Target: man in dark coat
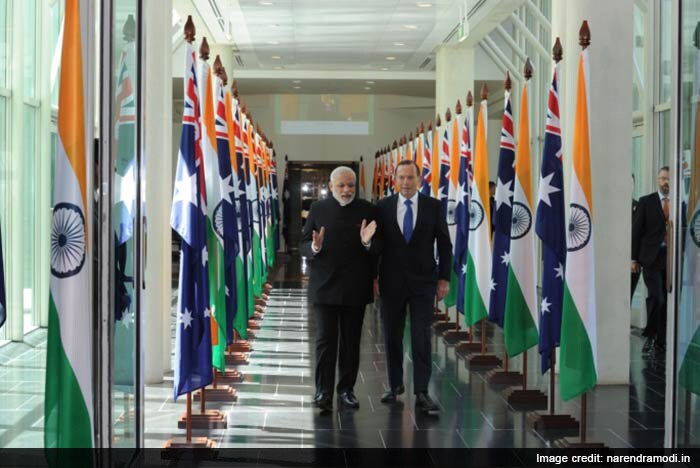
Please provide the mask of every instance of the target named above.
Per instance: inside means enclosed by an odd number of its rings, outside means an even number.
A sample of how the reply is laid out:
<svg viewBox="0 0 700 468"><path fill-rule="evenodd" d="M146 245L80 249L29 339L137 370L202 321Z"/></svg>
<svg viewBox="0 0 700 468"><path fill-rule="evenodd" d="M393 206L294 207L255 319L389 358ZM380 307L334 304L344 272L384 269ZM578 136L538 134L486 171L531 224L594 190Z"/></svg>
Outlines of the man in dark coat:
<svg viewBox="0 0 700 468"><path fill-rule="evenodd" d="M314 403L324 412L331 410L337 359L339 378L336 388L340 405L352 408L359 408L359 402L353 392L359 368L359 356L362 325L366 305L373 302L372 278L375 274L376 262L370 250L369 239L363 246L361 231L370 239L376 228L376 207L367 201L355 198L356 178L354 171L348 167L341 166L332 171L329 186L333 196L312 205L303 230L301 249L303 255L310 259L310 276L308 290L309 303L313 304L316 326L316 368L315 372L316 392Z"/></svg>
<svg viewBox="0 0 700 468"><path fill-rule="evenodd" d="M407 305L410 312L410 321L413 367L413 378L416 407L423 412L434 412L439 409L427 393L432 367L430 333L435 297L441 300L448 294L449 286L452 248L445 218L440 217L440 208L437 200L418 193L418 168L413 161L407 160L400 163L395 170L399 193L378 201L377 235L371 246L380 254L378 284L381 301L388 375L390 390L383 395L381 401L385 403L395 402L397 396L405 391L403 380L403 338ZM438 264L435 263L435 245L437 241Z"/></svg>
<svg viewBox="0 0 700 468"><path fill-rule="evenodd" d="M644 348L645 352L654 346L656 352L665 350L666 326L666 299L667 251L668 235L667 231L670 209L670 180L668 167L662 167L657 174L658 190L650 194L640 198L634 216L632 231L632 272L639 272L641 268L643 278L648 291L647 308L647 324L643 334L647 339Z"/></svg>

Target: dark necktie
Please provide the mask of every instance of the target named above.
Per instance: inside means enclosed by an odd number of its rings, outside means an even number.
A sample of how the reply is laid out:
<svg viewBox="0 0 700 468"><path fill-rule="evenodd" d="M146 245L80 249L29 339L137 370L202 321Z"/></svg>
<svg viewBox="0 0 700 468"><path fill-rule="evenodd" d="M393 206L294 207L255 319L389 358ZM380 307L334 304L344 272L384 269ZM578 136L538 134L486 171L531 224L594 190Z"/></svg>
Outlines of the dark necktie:
<svg viewBox="0 0 700 468"><path fill-rule="evenodd" d="M412 200L405 200L406 212L403 221L403 234L407 244L410 240L412 235L413 229L413 221Z"/></svg>

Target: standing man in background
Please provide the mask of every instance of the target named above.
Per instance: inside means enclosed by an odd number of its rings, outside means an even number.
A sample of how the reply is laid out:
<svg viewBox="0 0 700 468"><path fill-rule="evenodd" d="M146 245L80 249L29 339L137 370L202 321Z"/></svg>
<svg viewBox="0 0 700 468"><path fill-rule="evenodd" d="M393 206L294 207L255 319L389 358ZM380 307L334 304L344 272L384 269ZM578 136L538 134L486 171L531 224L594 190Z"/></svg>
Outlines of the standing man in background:
<svg viewBox="0 0 700 468"><path fill-rule="evenodd" d="M666 291L668 227L670 208L670 175L668 165L660 169L657 174L658 190L639 199L632 226L632 273L641 271L648 291L647 308L647 324L643 334L646 338L644 352L653 349L657 352L665 351L666 325Z"/></svg>
<svg viewBox="0 0 700 468"><path fill-rule="evenodd" d="M350 167L340 166L331 173L329 187L332 197L318 201L311 206L303 231L301 249L303 255L310 259L310 276L308 290L309 302L313 305L316 327L316 367L315 372L316 392L314 403L324 412L331 411L337 362L339 376L337 391L339 405L356 409L360 404L353 391L359 369L359 358L362 326L366 305L373 302L372 279L375 275L376 263L370 249L370 240L376 229L376 207L367 201L355 198L356 188L356 174Z"/></svg>
<svg viewBox="0 0 700 468"><path fill-rule="evenodd" d="M416 397L416 407L423 412L437 412L438 408L428 394L428 387L432 368L430 332L435 297L441 301L448 293L452 258L452 248L446 221L440 214L439 201L418 193L419 170L414 161L404 160L399 163L395 172L399 193L378 201L378 234L372 246L380 255L378 284L380 295L389 383L390 389L381 398L382 403L393 403L405 390L403 379L403 339L407 305L410 312L410 321L413 368L414 393ZM437 241L439 264L435 263L434 246Z"/></svg>

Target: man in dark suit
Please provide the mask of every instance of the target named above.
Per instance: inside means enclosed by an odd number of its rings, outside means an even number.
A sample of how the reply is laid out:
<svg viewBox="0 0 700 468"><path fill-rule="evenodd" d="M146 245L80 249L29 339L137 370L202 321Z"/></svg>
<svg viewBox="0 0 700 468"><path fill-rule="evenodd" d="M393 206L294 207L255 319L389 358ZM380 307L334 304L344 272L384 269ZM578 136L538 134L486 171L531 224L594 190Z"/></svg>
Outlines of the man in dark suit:
<svg viewBox="0 0 700 468"><path fill-rule="evenodd" d="M647 301L647 324L643 334L647 338L644 348L645 352L653 348L658 352L665 350L666 326L666 302L667 248L668 237L667 230L670 208L670 180L668 167L662 167L657 174L658 191L640 198L635 213L632 229L632 273L642 271L643 278L649 294Z"/></svg>
<svg viewBox="0 0 700 468"><path fill-rule="evenodd" d="M631 286L630 301L631 303L641 274L640 271L631 271ZM638 200L632 198L632 208L631 214L632 212L631 218L633 224L634 218L635 214L638 204ZM632 173L633 189L634 192L635 181L635 177Z"/></svg>
<svg viewBox="0 0 700 468"><path fill-rule="evenodd" d="M390 390L383 395L381 401L385 403L395 402L397 396L405 391L403 380L403 338L407 305L410 311L410 323L412 348L414 392L416 396L416 407L425 412L434 412L439 409L427 393L432 369L430 331L435 297L441 300L448 294L449 286L452 247L445 219L440 216L440 208L437 200L418 193L418 169L414 161L406 160L398 164L395 174L400 193L378 201L377 236L372 245L380 254L378 285L381 299L387 366ZM436 241L439 259L436 269L434 246Z"/></svg>
<svg viewBox="0 0 700 468"><path fill-rule="evenodd" d="M355 198L356 176L351 168L341 166L332 171L329 186L333 196L312 205L303 230L301 249L303 255L310 259L310 276L308 290L309 303L313 304L316 324L316 368L315 372L316 392L314 403L324 412L331 411L337 361L339 376L337 391L339 404L351 408L359 408L359 402L353 392L359 368L359 358L361 331L366 304L373 302L372 279L375 275L376 261L370 251L369 240L363 245L361 231L370 239L376 228L376 207L367 201Z"/></svg>

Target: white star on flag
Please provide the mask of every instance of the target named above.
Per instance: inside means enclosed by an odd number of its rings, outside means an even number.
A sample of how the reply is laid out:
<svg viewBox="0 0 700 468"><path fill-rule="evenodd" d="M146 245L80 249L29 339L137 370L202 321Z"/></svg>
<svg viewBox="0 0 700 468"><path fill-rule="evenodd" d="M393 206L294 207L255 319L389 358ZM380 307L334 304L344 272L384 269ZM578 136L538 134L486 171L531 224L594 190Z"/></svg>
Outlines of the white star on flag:
<svg viewBox="0 0 700 468"><path fill-rule="evenodd" d="M497 179L497 184L495 196L496 206L496 210L498 210L502 204L506 204L507 206L511 206L511 202L510 197L514 196L510 188L513 181L511 180L504 184L500 179Z"/></svg>
<svg viewBox="0 0 700 468"><path fill-rule="evenodd" d="M230 204L233 204L230 194L236 191L232 184L232 175L230 174L225 178L220 180L221 192L222 200L226 201Z"/></svg>
<svg viewBox="0 0 700 468"><path fill-rule="evenodd" d="M490 290L495 291L496 289L497 284L492 277L490 280Z"/></svg>
<svg viewBox="0 0 700 468"><path fill-rule="evenodd" d="M187 168L186 164L182 164L183 172L185 173L181 179L175 181L175 194L173 203L180 201L186 203L190 203L196 206L197 204L195 195L197 190L196 186L197 182L197 173L187 174Z"/></svg>
<svg viewBox="0 0 700 468"><path fill-rule="evenodd" d="M541 310L544 315L544 313L548 313L550 312L549 308L552 304L548 302L547 298L545 297L544 297L541 304Z"/></svg>
<svg viewBox="0 0 700 468"><path fill-rule="evenodd" d="M560 262L558 267L554 269L556 273L555 279L556 278L561 278L563 282L564 278L564 268L562 264Z"/></svg>
<svg viewBox="0 0 700 468"><path fill-rule="evenodd" d="M508 266L510 263L509 253L507 252L503 252L505 253L501 256L502 262L502 263Z"/></svg>
<svg viewBox="0 0 700 468"><path fill-rule="evenodd" d="M456 201L458 205L460 204L464 204L464 199L467 193L465 189L465 183L463 183L458 186L456 194Z"/></svg>
<svg viewBox="0 0 700 468"><path fill-rule="evenodd" d="M129 214L132 215L135 207L136 191L135 175L134 164L131 164L126 173L122 176L117 173L115 176L115 184L117 193L116 198L116 202L123 202Z"/></svg>
<svg viewBox="0 0 700 468"><path fill-rule="evenodd" d="M227 286L225 286L225 294L226 296L230 296L229 287Z"/></svg>
<svg viewBox="0 0 700 468"><path fill-rule="evenodd" d="M202 265L205 267L208 261L208 251L206 245L205 245L202 250Z"/></svg>
<svg viewBox="0 0 700 468"><path fill-rule="evenodd" d="M461 270L462 270L462 274L465 274L466 276L467 265L465 264L463 264Z"/></svg>
<svg viewBox="0 0 700 468"><path fill-rule="evenodd" d="M204 317L206 318L211 317L212 313L210 308L206 308L203 313Z"/></svg>
<svg viewBox="0 0 700 468"><path fill-rule="evenodd" d="M542 178L540 183L539 188L538 198L544 203L551 207L551 203L549 195L556 192L560 191L560 189L551 185L551 181L555 172L553 172L548 175Z"/></svg>
<svg viewBox="0 0 700 468"><path fill-rule="evenodd" d="M134 323L134 313L128 311L124 311L120 320L118 321L127 329L129 329L130 325L130 324Z"/></svg>
<svg viewBox="0 0 700 468"><path fill-rule="evenodd" d="M188 310L186 308L184 313L180 313L179 320L184 326L185 329L191 326L191 324L193 320L191 312Z"/></svg>

